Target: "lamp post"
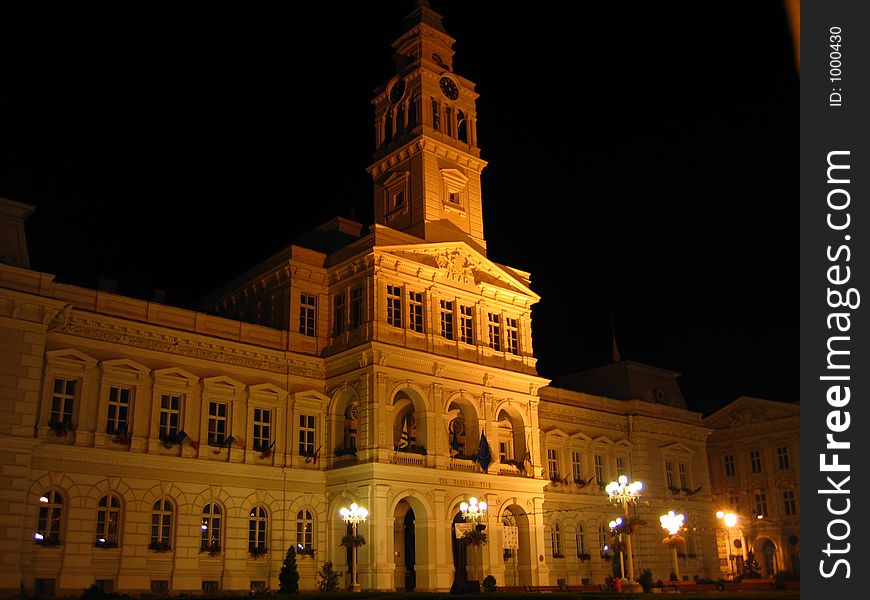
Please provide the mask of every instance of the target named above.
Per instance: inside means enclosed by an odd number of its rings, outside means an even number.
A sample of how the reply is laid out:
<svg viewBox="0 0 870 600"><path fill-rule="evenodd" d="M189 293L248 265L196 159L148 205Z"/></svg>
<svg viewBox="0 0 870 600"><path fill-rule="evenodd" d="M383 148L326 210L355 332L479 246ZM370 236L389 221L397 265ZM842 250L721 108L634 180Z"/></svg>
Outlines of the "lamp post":
<svg viewBox="0 0 870 600"><path fill-rule="evenodd" d="M485 518L485 512L487 508L487 503L472 496L467 502L464 501L460 503L460 510L465 521L474 524L474 531L481 532L486 526L477 522ZM461 546L467 546L464 542ZM469 557L468 552L465 557ZM476 577L476 567L474 574Z"/></svg>
<svg viewBox="0 0 870 600"><path fill-rule="evenodd" d="M351 503L350 508L342 507L339 513L344 522L352 525L353 535L353 546L352 583L352 589L355 593L360 591L360 586L357 579L358 549L357 539L358 535L358 523L366 521L368 514L368 510L359 506L355 503Z"/></svg>
<svg viewBox="0 0 870 600"><path fill-rule="evenodd" d="M613 481L607 484L605 490L611 501L622 505L624 510L624 515L628 521L629 513L629 504L633 502L636 503L643 486L642 482L636 481L629 483L627 476L621 474L617 481ZM625 541L628 571L628 579L634 580L634 569L632 552L631 537L630 531L626 531Z"/></svg>
<svg viewBox="0 0 870 600"><path fill-rule="evenodd" d="M677 547L680 542L679 533L682 528L685 517L683 514L677 514L673 511L669 511L666 515L659 516L662 528L667 530L668 534L665 538L664 542L670 546L672 550L674 573L678 581L680 576L677 552Z"/></svg>
<svg viewBox="0 0 870 600"><path fill-rule="evenodd" d="M620 516L618 518L609 522L609 526L611 530L615 531L619 534L619 538L622 543L623 539L623 533L619 526L623 525L624 521ZM625 579L624 551L624 550L621 544L620 551L620 568L621 578Z"/></svg>
<svg viewBox="0 0 870 600"><path fill-rule="evenodd" d="M727 513L723 511L718 511L715 516L724 522L726 528L727 550L727 554L731 570L732 580L736 577L735 569L734 565L735 557L732 550L730 532L733 527L737 524L738 518L736 514L732 513Z"/></svg>

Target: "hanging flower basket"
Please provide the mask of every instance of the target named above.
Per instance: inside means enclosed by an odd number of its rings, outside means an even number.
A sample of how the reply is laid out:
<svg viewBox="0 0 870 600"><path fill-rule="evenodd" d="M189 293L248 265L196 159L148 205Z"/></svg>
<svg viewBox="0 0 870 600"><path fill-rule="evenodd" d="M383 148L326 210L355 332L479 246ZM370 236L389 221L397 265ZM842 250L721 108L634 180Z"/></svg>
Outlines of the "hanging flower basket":
<svg viewBox="0 0 870 600"><path fill-rule="evenodd" d="M259 546L255 547L249 548L249 554L253 557L251 558L257 559L265 555L268 551L265 546Z"/></svg>
<svg viewBox="0 0 870 600"><path fill-rule="evenodd" d="M486 544L488 540L487 534L482 531L472 530L464 533L461 539L466 544L472 544L476 546L480 546Z"/></svg>
<svg viewBox="0 0 870 600"><path fill-rule="evenodd" d="M71 422L66 420L61 421L50 421L48 424L49 427L57 437L62 437L66 436L69 431L74 431L75 428Z"/></svg>
<svg viewBox="0 0 870 600"><path fill-rule="evenodd" d="M219 555L221 552L221 546L219 542L215 541L209 544L203 544L200 549L200 553L207 553L213 557Z"/></svg>
<svg viewBox="0 0 870 600"><path fill-rule="evenodd" d="M676 534L678 535L674 535L666 536L663 540L663 544L664 544L672 548L678 548L685 544L685 539L682 535Z"/></svg>
<svg viewBox="0 0 870 600"><path fill-rule="evenodd" d="M358 547L366 544L366 540L364 536L360 535L346 535L340 540L340 545L344 547Z"/></svg>
<svg viewBox="0 0 870 600"><path fill-rule="evenodd" d="M148 549L159 553L168 552L172 550L171 546L170 541L164 540L157 542L153 542L148 545Z"/></svg>

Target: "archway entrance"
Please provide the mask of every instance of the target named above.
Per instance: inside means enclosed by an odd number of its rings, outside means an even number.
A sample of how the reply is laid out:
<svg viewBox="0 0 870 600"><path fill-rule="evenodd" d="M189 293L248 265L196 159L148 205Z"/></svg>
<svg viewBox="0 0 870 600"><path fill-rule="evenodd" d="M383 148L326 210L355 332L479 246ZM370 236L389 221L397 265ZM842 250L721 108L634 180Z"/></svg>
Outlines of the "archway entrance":
<svg viewBox="0 0 870 600"><path fill-rule="evenodd" d="M461 513L457 512L451 524L450 536L451 540L454 570L454 581L451 589L465 590L468 581L467 560L467 547L456 535L456 525L466 523Z"/></svg>
<svg viewBox="0 0 870 600"><path fill-rule="evenodd" d="M503 513L501 518L503 534L504 584L513 586L532 585L532 571L531 548L529 530L529 519L524 510L519 505L510 505Z"/></svg>
<svg viewBox="0 0 870 600"><path fill-rule="evenodd" d="M766 538L762 541L761 548L760 565L762 570L762 574L766 577L773 577L776 573L778 569L777 565L776 546L771 540Z"/></svg>
<svg viewBox="0 0 870 600"><path fill-rule="evenodd" d="M417 555L415 522L416 516L414 510L404 499L396 507L394 517L394 545L395 567L395 586L397 590L414 591L417 586L416 579L416 559Z"/></svg>

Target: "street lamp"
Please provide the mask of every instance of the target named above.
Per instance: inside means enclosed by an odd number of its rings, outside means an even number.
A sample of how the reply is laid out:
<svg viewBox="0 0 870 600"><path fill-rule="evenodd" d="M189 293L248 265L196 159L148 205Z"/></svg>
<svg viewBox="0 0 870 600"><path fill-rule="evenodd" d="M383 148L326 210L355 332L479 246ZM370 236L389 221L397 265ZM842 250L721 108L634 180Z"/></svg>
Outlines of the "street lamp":
<svg viewBox="0 0 870 600"><path fill-rule="evenodd" d="M353 537L353 548L352 581L352 588L354 592L360 592L360 587L357 578L358 550L359 543L357 543L358 533L358 523L365 522L368 516L368 510L359 506L355 503L351 503L350 508L342 507L339 513L344 522L352 525Z"/></svg>
<svg viewBox="0 0 870 600"><path fill-rule="evenodd" d="M627 476L621 474L617 481L613 481L607 484L605 490L611 501L622 505L624 510L624 515L628 521L629 513L629 503L636 503L643 486L642 482L636 481L629 483ZM628 579L634 580L634 571L630 531L626 531L625 542L628 567Z"/></svg>
<svg viewBox="0 0 870 600"><path fill-rule="evenodd" d="M485 501L479 500L475 497L470 497L467 503L464 501L460 503L460 510L465 521L474 524L474 531L478 534L486 528L485 524L480 524L479 521L485 518L485 512L488 506ZM460 544L460 550L465 551L467 560L469 556L466 543ZM476 566L474 564L472 576L476 575ZM479 545L477 541L474 545Z"/></svg>
<svg viewBox="0 0 870 600"><path fill-rule="evenodd" d="M726 513L720 510L716 514L717 519L723 520L726 527L727 549L727 554L731 569L732 579L734 579L736 575L734 565L735 557L732 550L730 532L733 527L737 524L738 518L736 514L732 513Z"/></svg>
<svg viewBox="0 0 870 600"><path fill-rule="evenodd" d="M619 535L619 538L622 543L623 539L623 528L621 527L625 521L620 517L609 522L609 526L612 531L616 531ZM625 579L624 551L621 544L620 549L620 566L621 578Z"/></svg>
<svg viewBox="0 0 870 600"><path fill-rule="evenodd" d="M665 515L660 516L660 521L662 528L667 530L668 533L663 541L671 547L673 555L673 559L674 573L677 579L680 580L680 576L677 552L677 548L682 541L679 535L684 523L685 516L682 514L677 514L673 511L670 511Z"/></svg>

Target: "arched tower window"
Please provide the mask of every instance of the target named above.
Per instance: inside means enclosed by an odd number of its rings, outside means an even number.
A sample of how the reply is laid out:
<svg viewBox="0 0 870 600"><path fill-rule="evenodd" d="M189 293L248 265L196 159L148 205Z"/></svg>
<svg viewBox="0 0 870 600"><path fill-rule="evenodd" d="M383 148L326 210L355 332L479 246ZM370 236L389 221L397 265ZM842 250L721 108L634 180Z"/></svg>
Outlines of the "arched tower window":
<svg viewBox="0 0 870 600"><path fill-rule="evenodd" d="M215 552L219 551L221 547L222 513L222 507L216 503L209 503L204 506L202 511L201 530L201 544L200 549L204 551Z"/></svg>
<svg viewBox="0 0 870 600"><path fill-rule="evenodd" d="M151 524L150 547L153 549L163 549L167 550L171 549L172 530L173 518L173 504L167 499L163 498L156 501L152 507Z"/></svg>
<svg viewBox="0 0 870 600"><path fill-rule="evenodd" d="M313 548L313 539L314 523L313 516L310 510L304 509L297 512L296 531L296 541L297 551L301 551L310 552Z"/></svg>
<svg viewBox="0 0 870 600"><path fill-rule="evenodd" d="M268 514L265 508L261 506L257 506L251 509L249 517L249 533L248 548L249 552L265 552L267 548Z"/></svg>
<svg viewBox="0 0 870 600"><path fill-rule="evenodd" d="M98 502L96 535L95 538L95 546L99 547L110 548L117 547L119 542L120 516L121 504L119 498L113 494L109 494L102 497Z"/></svg>
<svg viewBox="0 0 870 600"><path fill-rule="evenodd" d="M34 535L34 542L41 545L59 545L61 541L61 522L64 503L62 494L56 490L49 490L42 494L39 499L39 505L37 529Z"/></svg>

